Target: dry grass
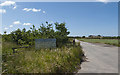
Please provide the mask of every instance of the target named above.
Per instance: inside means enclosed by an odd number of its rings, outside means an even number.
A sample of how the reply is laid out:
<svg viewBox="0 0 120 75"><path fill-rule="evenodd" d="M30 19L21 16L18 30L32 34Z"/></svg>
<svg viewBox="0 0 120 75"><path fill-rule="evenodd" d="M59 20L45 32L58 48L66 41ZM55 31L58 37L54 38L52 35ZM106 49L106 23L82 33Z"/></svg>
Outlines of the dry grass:
<svg viewBox="0 0 120 75"><path fill-rule="evenodd" d="M70 46L66 46L61 48L51 49L53 50L47 49L35 50L34 48L22 49L21 48L22 52L17 53L9 55L9 54L6 55L4 59L7 61L3 62L3 69L4 73L63 73L67 72L71 73L75 71L77 67L78 69L80 64L80 63L82 59L82 55L83 53L80 46L75 46L75 47L68 45ZM13 45L10 43L6 43L10 45L2 46L4 47L8 47L6 48L2 48L4 49L3 53L7 53L5 52L11 50L11 48L7 46Z"/></svg>

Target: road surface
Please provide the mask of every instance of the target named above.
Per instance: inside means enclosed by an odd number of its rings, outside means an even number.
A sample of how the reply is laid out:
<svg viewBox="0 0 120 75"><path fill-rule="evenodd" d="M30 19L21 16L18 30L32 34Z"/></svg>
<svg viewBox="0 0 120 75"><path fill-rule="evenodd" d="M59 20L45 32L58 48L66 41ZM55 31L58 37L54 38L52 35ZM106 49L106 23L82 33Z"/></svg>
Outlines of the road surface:
<svg viewBox="0 0 120 75"><path fill-rule="evenodd" d="M87 61L82 63L81 68L82 69L78 70L78 73L118 73L118 47L108 45L102 44L96 44L79 41L82 42L80 43L82 47L84 52L85 52L86 57L88 58ZM78 40L76 40L77 41L78 43Z"/></svg>

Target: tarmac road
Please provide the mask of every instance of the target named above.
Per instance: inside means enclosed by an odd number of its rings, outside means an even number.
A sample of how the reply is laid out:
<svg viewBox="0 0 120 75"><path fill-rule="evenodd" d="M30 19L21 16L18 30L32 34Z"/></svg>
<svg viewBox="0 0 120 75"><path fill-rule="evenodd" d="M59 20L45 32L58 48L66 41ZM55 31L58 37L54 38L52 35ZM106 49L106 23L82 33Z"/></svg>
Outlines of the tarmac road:
<svg viewBox="0 0 120 75"><path fill-rule="evenodd" d="M87 58L88 58L87 61L82 63L81 68L82 69L78 70L78 73L118 73L118 47L114 46L112 46L104 44L96 44L84 42L80 41L81 47L82 45L83 51L84 51ZM77 40L76 40L77 42L79 41Z"/></svg>

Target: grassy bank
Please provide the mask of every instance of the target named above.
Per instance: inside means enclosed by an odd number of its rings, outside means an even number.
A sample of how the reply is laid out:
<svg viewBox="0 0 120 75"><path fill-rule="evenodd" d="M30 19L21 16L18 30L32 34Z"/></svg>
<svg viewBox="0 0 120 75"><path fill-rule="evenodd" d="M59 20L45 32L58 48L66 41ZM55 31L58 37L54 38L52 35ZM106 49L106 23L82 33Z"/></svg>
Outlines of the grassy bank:
<svg viewBox="0 0 120 75"><path fill-rule="evenodd" d="M61 48L52 49L50 50L51 49L46 49L36 50L33 48L23 48L19 49L20 52L13 54L12 53L12 49L11 51L12 46L18 46L16 45L8 42L7 41L7 45L5 45L6 43L3 43L3 56L4 54L3 58L4 62L2 63L3 69L2 68L4 74L5 73L66 73L67 72L71 73L78 69L80 65L80 61L82 60L82 55L83 53L80 46L76 45L74 48L72 45L68 45Z"/></svg>
<svg viewBox="0 0 120 75"><path fill-rule="evenodd" d="M96 43L102 43L111 45L118 46L120 47L120 44L118 43L118 39L79 39L79 40L87 42Z"/></svg>

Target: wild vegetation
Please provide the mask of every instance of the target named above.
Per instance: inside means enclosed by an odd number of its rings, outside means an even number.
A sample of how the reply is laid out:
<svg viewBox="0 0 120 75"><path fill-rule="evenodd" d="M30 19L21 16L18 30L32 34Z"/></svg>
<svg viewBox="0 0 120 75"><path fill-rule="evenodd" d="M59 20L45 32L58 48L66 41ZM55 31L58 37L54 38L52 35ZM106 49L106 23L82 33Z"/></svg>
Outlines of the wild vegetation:
<svg viewBox="0 0 120 75"><path fill-rule="evenodd" d="M42 24L40 27L41 28L36 29L34 25L27 32L25 28L21 30L19 29L10 33L11 34L6 34L6 31L3 36L2 49L2 72L5 73L9 74L10 73L70 73L75 71L77 67L78 69L82 60L83 52L81 49L80 43L73 45L70 40L69 40L67 36L70 32L68 30L65 26L65 23L55 23L56 30L54 30L52 24L48 24L48 22L46 22L46 26ZM35 44L34 40L36 39L40 39L41 38L56 38L57 48L53 49L43 49L35 50ZM13 53L13 52L12 48L16 47L20 47L21 46L28 46L28 48L20 48L16 49L16 53Z"/></svg>
<svg viewBox="0 0 120 75"><path fill-rule="evenodd" d="M11 34L6 34L6 30L4 33L3 38L2 36L3 41L15 42L15 43L19 45L23 45L27 44L30 45L34 45L35 43L35 41L33 40L40 38L46 39L47 38L56 38L57 42L57 46L59 46L59 47L66 43L68 41L68 37L67 36L70 32L68 30L65 26L65 23L60 23L60 24L56 22L57 23L53 23L55 24L56 32L53 28L53 25L48 23L47 21L45 25L43 24L37 29L36 29L34 24L33 27L30 27L30 31L29 29L27 32L25 28L21 30L19 29L17 29L17 30L10 33Z"/></svg>
<svg viewBox="0 0 120 75"><path fill-rule="evenodd" d="M3 56L3 73L71 73L77 70L77 68L80 68L80 62L82 61L82 57L83 53L80 46L78 45L75 46L75 47L71 44L68 45L63 47L50 50L51 49L43 49L35 51L34 48L29 48L25 49L27 48L18 49L18 53L12 54L6 55L8 56ZM7 43L7 46L3 45L3 50L5 50L5 47L9 47L12 46L11 43ZM9 50L10 50L10 48L6 49Z"/></svg>

